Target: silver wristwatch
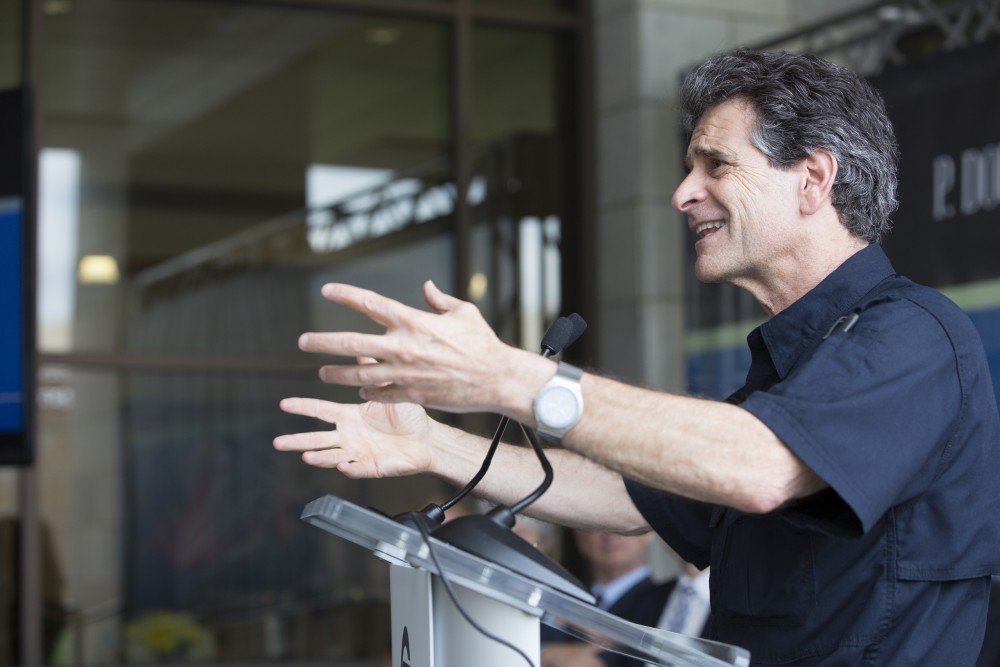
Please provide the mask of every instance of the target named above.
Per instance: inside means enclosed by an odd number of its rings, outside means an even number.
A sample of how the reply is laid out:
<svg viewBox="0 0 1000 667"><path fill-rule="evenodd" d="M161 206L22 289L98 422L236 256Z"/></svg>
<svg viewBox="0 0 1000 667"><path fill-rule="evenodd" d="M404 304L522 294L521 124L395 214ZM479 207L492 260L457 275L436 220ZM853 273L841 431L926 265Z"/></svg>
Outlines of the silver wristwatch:
<svg viewBox="0 0 1000 667"><path fill-rule="evenodd" d="M557 373L542 387L534 400L534 411L537 424L537 432L550 439L558 441L580 420L583 410L583 400L580 384L582 373L580 369L564 362L559 362Z"/></svg>

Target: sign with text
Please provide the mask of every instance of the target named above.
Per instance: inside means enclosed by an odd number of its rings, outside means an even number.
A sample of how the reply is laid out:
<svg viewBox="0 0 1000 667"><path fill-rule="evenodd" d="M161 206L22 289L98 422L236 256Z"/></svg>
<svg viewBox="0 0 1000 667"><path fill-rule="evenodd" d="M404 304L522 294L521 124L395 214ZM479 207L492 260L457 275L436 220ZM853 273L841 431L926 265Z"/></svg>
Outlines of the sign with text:
<svg viewBox="0 0 1000 667"><path fill-rule="evenodd" d="M939 287L1000 278L1000 265L995 248L1000 247L1000 124L997 120L997 110L1000 106L1000 40L996 40L931 58L926 61L888 70L871 80L883 94L900 143L900 206L894 217L894 230L883 243L897 270L917 282Z"/></svg>

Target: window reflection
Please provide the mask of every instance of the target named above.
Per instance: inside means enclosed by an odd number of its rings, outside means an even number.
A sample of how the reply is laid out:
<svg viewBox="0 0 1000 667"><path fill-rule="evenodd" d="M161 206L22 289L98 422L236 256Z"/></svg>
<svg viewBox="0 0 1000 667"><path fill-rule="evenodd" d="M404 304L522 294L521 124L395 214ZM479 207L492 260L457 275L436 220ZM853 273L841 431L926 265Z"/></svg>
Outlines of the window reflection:
<svg viewBox="0 0 1000 667"><path fill-rule="evenodd" d="M295 394L356 402L357 392L324 386L315 379L320 360L298 352L295 341L303 330L380 328L319 296L328 281L350 282L424 308L420 285L429 278L450 293L462 291L455 283L457 193L453 165L453 37L448 20L422 20L227 3L107 0L80 4L46 19L41 109L46 130L42 191L76 192L43 217L39 307L43 361L39 370L41 507L51 538L54 624L46 629L46 660L67 664L297 660L359 660L378 665L389 649L386 567L369 553L298 521L305 502L329 492L392 514L414 509L446 491L432 479L361 481L306 467L297 456L272 451L274 435L303 429L302 419L279 412L278 399ZM562 228L569 216L565 111L556 98L567 79L568 43L544 32L477 28L473 40L475 89L460 93L473 98L474 170L465 198L475 209L474 260L484 310L515 343L535 335L517 331L522 301L543 318L559 306ZM73 166L57 177L51 165Z"/></svg>
<svg viewBox="0 0 1000 667"><path fill-rule="evenodd" d="M573 170L565 147L571 143L573 123L567 120L557 92L571 90L571 73L565 69L570 44L551 34L494 28L476 30L475 65L476 80L471 129L476 143L476 175L482 179L484 196L475 204L475 229L473 235L473 272L482 276L486 287L478 301L506 339L528 349L537 349L546 326L562 313L563 224L572 218L566 182Z"/></svg>

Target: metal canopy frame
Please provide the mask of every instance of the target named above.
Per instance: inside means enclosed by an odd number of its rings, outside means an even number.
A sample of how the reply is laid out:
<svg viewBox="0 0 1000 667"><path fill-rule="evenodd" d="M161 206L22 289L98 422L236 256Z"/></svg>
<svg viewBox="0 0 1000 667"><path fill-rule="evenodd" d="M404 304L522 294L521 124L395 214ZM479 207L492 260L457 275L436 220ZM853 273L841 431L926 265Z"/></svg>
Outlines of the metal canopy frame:
<svg viewBox="0 0 1000 667"><path fill-rule="evenodd" d="M888 65L897 66L943 52L959 50L985 41L1000 34L1000 0L904 0L897 2L883 1L863 5L752 46L762 49L779 49L812 53L832 59L868 76L879 73Z"/></svg>

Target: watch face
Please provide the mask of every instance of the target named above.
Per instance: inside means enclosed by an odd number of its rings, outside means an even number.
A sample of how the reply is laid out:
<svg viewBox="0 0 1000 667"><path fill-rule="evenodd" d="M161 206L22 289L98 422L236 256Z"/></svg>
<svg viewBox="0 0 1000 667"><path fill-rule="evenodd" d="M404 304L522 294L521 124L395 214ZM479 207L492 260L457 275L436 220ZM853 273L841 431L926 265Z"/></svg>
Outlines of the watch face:
<svg viewBox="0 0 1000 667"><path fill-rule="evenodd" d="M567 388L558 386L546 388L539 397L537 407L538 419L548 427L554 429L564 429L574 424L579 414L579 402L574 392Z"/></svg>

